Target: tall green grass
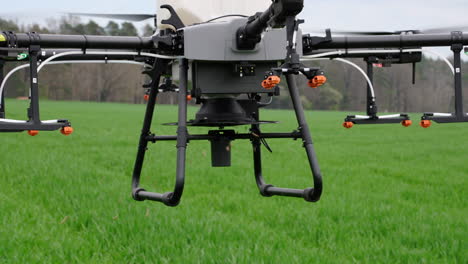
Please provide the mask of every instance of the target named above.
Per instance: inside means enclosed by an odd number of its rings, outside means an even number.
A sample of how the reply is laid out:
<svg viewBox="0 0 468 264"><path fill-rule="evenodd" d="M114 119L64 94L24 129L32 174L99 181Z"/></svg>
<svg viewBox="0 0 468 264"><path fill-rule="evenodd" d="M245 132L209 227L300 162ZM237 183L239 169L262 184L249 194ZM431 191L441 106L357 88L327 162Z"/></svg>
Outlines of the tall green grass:
<svg viewBox="0 0 468 264"><path fill-rule="evenodd" d="M234 141L231 168L210 168L209 142L191 142L188 149L186 189L180 206L172 209L155 202L136 202L131 199L130 191L131 174L144 112L144 105L105 104L66 102L43 102L43 119L69 118L76 132L67 138L56 132L43 132L34 138L25 134L0 133L0 263L402 263L468 263L468 214L467 197L468 161L467 124L435 125L427 130L414 125L408 129L398 125L357 126L348 131L340 127L346 113L328 112L307 112L324 178L324 193L320 202L312 204L296 198L264 198L259 195L254 179L251 147L249 141ZM268 182L278 186L302 188L311 186L311 176L300 141L286 140L269 140L273 153L263 152L264 173ZM161 142L150 146L144 169L142 186L149 190L163 192L172 190L175 174L175 147L173 142ZM293 112L269 110L262 113L263 120L280 120L281 124L264 126L264 131L289 132L297 128ZM159 105L154 119L157 124L176 121L176 107ZM23 118L27 103L12 100L7 102L9 118ZM158 126L152 130L158 134L175 134L175 128ZM191 133L201 133L206 129L192 129ZM189 108L191 117L198 109ZM240 127L240 132L247 132L247 127Z"/></svg>

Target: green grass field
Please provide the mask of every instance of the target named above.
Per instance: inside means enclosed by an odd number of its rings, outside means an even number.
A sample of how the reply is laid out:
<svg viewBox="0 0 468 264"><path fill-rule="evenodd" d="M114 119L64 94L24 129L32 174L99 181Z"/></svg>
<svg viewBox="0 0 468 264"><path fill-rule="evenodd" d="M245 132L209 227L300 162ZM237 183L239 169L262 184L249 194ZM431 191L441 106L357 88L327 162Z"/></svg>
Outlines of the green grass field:
<svg viewBox="0 0 468 264"><path fill-rule="evenodd" d="M134 202L130 194L131 174L144 112L144 105L107 104L64 102L42 102L43 119L67 118L72 121L76 133L66 138L57 132L43 132L33 138L25 134L0 134L0 263L468 263L468 213L467 198L468 176L468 126L464 124L433 125L429 130L415 125L407 129L399 125L359 126L347 131L340 126L346 113L307 111L324 179L324 193L320 202L312 204L296 198L264 198L259 195L254 179L251 146L248 141L233 141L233 166L229 168L210 168L209 142L191 142L188 148L186 189L180 207L172 208L153 202ZM290 140L269 140L273 154L264 151L263 159L265 176L268 182L283 187L305 188L311 186L311 178L301 142ZM175 143L161 142L150 146L144 169L142 186L151 191L168 191L172 189L175 175ZM281 124L264 126L264 131L290 132L297 127L293 112L269 110L262 113L262 120L280 120ZM154 123L174 122L176 118L176 107L159 106ZM7 105L10 118L24 118L26 102L10 100ZM173 134L176 128L158 126L152 131L160 134ZM191 118L197 108L189 108ZM248 132L247 127L241 127L240 132ZM191 133L206 131L198 128Z"/></svg>

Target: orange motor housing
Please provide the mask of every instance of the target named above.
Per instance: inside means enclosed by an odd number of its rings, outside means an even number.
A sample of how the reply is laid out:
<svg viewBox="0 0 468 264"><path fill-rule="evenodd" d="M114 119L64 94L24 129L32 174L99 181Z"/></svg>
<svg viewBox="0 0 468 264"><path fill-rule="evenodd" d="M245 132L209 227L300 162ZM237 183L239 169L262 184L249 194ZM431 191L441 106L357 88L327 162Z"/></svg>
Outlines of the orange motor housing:
<svg viewBox="0 0 468 264"><path fill-rule="evenodd" d="M324 75L318 75L308 81L308 86L312 88L316 88L320 86L321 86L326 83L327 79Z"/></svg>

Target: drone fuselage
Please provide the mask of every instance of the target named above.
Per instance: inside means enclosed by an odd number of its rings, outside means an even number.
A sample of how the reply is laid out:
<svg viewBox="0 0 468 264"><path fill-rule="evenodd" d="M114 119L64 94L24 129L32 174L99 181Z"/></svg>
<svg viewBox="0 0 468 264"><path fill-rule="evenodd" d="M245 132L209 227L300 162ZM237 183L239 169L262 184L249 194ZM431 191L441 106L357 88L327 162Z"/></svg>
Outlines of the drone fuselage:
<svg viewBox="0 0 468 264"><path fill-rule="evenodd" d="M265 73L278 66L278 62L284 61L286 57L286 50L287 42L285 29L271 29L266 31L263 35L261 40L253 50L240 50L236 48L236 33L239 28L246 24L247 19L242 18L226 22L209 23L190 26L183 28L184 42L184 56L192 62L192 71L193 88L205 95L235 94L250 93L269 93L273 92L262 87L261 84L264 79ZM302 55L302 41L300 32L297 38L298 50Z"/></svg>

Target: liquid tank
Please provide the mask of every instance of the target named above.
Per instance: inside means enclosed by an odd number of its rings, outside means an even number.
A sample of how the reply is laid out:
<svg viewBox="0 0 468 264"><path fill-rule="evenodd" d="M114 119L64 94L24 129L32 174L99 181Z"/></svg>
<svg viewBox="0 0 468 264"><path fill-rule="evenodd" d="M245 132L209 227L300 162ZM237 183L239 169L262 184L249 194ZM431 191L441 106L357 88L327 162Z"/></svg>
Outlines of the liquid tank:
<svg viewBox="0 0 468 264"><path fill-rule="evenodd" d="M161 5L167 4L172 6L180 16L185 25L191 25L195 23L200 23L224 15L237 14L249 16L253 15L257 12L263 12L271 5L272 1L270 0L161 0L157 1L158 11L158 22L169 17L169 13L165 10L160 8Z"/></svg>

